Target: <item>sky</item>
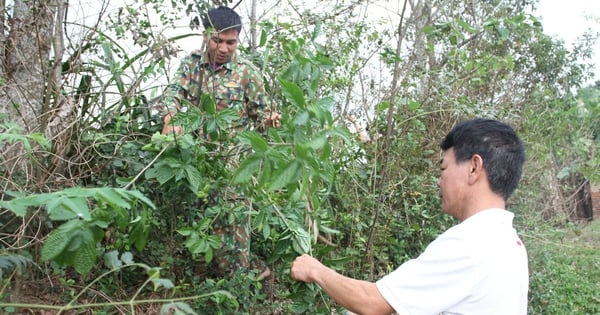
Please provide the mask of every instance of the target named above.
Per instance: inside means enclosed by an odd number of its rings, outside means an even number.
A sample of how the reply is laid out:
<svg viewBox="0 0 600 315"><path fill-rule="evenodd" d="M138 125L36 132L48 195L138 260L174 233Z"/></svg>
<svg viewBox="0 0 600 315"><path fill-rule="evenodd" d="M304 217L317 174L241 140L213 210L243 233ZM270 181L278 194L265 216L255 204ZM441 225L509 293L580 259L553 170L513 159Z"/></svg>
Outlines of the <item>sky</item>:
<svg viewBox="0 0 600 315"><path fill-rule="evenodd" d="M600 33L600 0L539 0L538 10L532 14L540 18L546 34L565 40L566 48L570 48L572 44L576 41L577 37L582 35L588 28ZM198 36L178 43L184 54L197 47L200 40ZM600 40L595 45L595 78L589 81L590 84L596 80L600 80ZM189 33L186 19L180 29L174 30L164 30L168 33ZM124 0L105 0L110 2L111 7L117 8L123 5ZM99 6L98 1L82 0L79 2L88 4L92 7ZM403 0L383 0L389 5L398 5ZM85 15L83 12L70 12L78 16ZM591 16L595 19L585 18ZM383 10L390 9L382 7ZM376 8L375 4L371 9Z"/></svg>
<svg viewBox="0 0 600 315"><path fill-rule="evenodd" d="M540 0L538 9L535 15L539 17L542 23L544 29L544 33L551 36L555 36L564 40L567 48L576 41L577 37L584 33L588 28L596 32L600 32L600 0ZM600 39L595 46L595 78L588 83L592 83L596 80L600 80ZM589 19L585 17L593 17L593 19Z"/></svg>

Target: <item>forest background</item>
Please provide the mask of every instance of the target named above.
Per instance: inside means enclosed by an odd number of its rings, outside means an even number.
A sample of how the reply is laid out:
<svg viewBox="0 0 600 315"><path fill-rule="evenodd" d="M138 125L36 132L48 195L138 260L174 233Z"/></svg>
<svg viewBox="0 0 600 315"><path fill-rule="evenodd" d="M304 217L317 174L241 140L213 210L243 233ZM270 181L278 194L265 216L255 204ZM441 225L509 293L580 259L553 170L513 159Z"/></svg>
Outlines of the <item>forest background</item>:
<svg viewBox="0 0 600 315"><path fill-rule="evenodd" d="M0 202L0 310L5 313L64 314L232 314L343 313L315 286L291 282L288 270L294 256L308 251L339 271L355 278L374 280L416 255L437 235L457 222L440 212L437 188L439 140L457 121L474 117L491 117L511 123L524 140L528 158L521 186L510 200L509 209L516 213L516 224L530 252L530 314L595 314L600 312L598 250L600 239L592 205L592 185L600 182L598 146L600 139L600 82L593 83L593 49L599 34L590 29L568 47L562 40L544 34L542 22L533 15L538 1L431 1L407 0L396 3L357 0L323 1L302 5L285 1L222 1L148 0L131 4L99 2L99 11L80 3L52 0L2 1L0 85L0 163L2 191ZM265 135L247 131L232 136L225 130L235 114L227 110L217 111L210 96L177 117L187 130L200 129L211 138L162 136L158 102L186 38L200 41L197 16L217 3L236 7L245 20L240 49L262 69L274 108L283 113L283 125ZM275 276L262 283L251 272L223 280L212 273L217 240L211 224L216 218L250 214L253 224L253 250L267 258ZM237 203L210 203L213 193L229 188L240 190L253 204L250 210ZM189 22L189 32L169 33L184 20ZM74 12L86 13L85 22L74 18Z"/></svg>

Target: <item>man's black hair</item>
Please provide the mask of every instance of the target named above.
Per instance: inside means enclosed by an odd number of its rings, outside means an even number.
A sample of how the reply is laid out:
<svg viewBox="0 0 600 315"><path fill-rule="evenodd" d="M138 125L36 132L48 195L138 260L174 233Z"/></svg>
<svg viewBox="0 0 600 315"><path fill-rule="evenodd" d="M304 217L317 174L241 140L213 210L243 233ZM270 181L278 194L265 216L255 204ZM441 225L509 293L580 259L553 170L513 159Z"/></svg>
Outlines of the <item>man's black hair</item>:
<svg viewBox="0 0 600 315"><path fill-rule="evenodd" d="M440 146L443 152L453 147L457 163L466 161L476 154L480 155L483 160L483 166L486 171L492 191L501 195L506 201L517 187L521 178L523 165L525 161L525 152L523 143L511 126L496 120L478 118L461 122L454 127L441 142Z"/></svg>
<svg viewBox="0 0 600 315"><path fill-rule="evenodd" d="M241 17L232 9L225 6L219 6L219 7L210 9L207 14L203 15L202 20L205 30L212 29L218 31L222 31L231 29L236 30L240 33L242 28Z"/></svg>

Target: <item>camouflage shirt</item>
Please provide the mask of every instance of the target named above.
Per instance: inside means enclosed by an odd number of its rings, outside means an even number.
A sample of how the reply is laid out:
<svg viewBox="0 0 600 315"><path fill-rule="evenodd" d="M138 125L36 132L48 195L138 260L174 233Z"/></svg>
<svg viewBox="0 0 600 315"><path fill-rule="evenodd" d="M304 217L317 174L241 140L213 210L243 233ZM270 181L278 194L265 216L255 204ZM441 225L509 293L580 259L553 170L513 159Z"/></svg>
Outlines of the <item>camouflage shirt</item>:
<svg viewBox="0 0 600 315"><path fill-rule="evenodd" d="M201 51L197 50L181 60L181 63L163 96L163 103L170 112L179 111L182 100L187 99L191 104L196 105L200 96L200 85L203 93L209 93L215 101L218 109L230 108L236 110L240 116L240 120L232 126L235 130L257 127L262 130L260 124L264 123L265 112L270 104L265 93L262 75L258 69L251 62L239 57L236 53L229 62L215 68L208 61L207 55Z"/></svg>

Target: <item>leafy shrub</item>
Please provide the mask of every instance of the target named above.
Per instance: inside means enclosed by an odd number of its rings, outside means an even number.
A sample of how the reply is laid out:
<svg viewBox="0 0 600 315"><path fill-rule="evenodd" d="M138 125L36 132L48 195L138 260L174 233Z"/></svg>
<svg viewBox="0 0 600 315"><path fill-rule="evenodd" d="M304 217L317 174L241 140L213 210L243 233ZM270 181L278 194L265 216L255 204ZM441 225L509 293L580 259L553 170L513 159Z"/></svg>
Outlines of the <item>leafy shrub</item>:
<svg viewBox="0 0 600 315"><path fill-rule="evenodd" d="M543 226L536 231L530 231L523 236L529 252L530 276L529 314L600 314L600 302L598 291L600 284L600 261L597 256L600 249L600 221L596 221L586 227L572 226L559 229Z"/></svg>

